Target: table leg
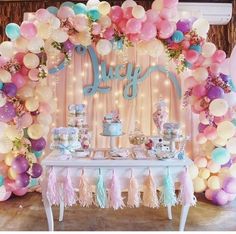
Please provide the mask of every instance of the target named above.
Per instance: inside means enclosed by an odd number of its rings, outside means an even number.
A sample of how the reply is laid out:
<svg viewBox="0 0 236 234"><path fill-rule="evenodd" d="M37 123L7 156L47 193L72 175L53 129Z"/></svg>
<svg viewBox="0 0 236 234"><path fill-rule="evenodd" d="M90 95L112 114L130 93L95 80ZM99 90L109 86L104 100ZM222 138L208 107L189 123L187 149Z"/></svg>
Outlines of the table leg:
<svg viewBox="0 0 236 234"><path fill-rule="evenodd" d="M63 221L64 213L64 202L62 201L60 201L60 205L59 218L59 222Z"/></svg>
<svg viewBox="0 0 236 234"><path fill-rule="evenodd" d="M50 205L46 195L45 196L44 192L42 192L43 202L47 218L48 223L48 227L49 231L54 231L54 225L53 216L52 209L51 205Z"/></svg>
<svg viewBox="0 0 236 234"><path fill-rule="evenodd" d="M110 140L110 149L111 151L115 149L116 148L115 137L112 137L111 135Z"/></svg>
<svg viewBox="0 0 236 234"><path fill-rule="evenodd" d="M184 231L185 225L187 218L190 205L183 205L182 207L180 220L179 231Z"/></svg>
<svg viewBox="0 0 236 234"><path fill-rule="evenodd" d="M169 205L167 206L168 218L170 220L172 220L172 214L171 205Z"/></svg>

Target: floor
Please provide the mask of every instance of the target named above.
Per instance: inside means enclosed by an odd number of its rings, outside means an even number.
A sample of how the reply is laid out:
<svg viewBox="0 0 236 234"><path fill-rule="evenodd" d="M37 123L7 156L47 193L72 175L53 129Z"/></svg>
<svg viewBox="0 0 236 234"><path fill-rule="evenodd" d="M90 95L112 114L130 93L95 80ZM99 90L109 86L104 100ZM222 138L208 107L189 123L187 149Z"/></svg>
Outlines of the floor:
<svg viewBox="0 0 236 234"><path fill-rule="evenodd" d="M162 207L158 209L151 209L143 207L136 209L126 209L115 211L108 209L99 209L94 207L90 208L80 208L76 206L71 208L67 208L65 211L64 222L58 222L58 207L53 208L55 219L55 230L60 231L96 231L94 230L103 231L152 231L156 230L165 231L169 231L178 230L179 219L181 207L177 206L173 208L173 220L171 221L167 219L166 209ZM34 231L43 231L47 230L47 222L42 203L40 193L29 193L23 197L14 197L7 201L0 203L0 231L16 231L18 230L25 231L29 230ZM224 207L215 206L211 204L202 196L198 196L198 203L196 207L190 209L190 210L185 230L188 231L204 230L213 231L236 231L236 224L235 220L236 214L236 201Z"/></svg>

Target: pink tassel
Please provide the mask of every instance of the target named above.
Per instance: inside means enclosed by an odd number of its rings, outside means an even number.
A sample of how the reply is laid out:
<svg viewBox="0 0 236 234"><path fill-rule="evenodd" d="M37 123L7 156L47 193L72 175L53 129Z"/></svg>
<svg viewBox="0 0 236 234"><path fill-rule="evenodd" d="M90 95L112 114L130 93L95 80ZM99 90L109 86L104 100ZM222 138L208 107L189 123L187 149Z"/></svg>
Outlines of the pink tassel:
<svg viewBox="0 0 236 234"><path fill-rule="evenodd" d="M190 176L187 170L187 168L185 171L180 174L181 189L180 192L178 199L179 203L181 203L183 205L188 205L195 206L196 204L197 199L196 198L194 195L194 189L192 181Z"/></svg>
<svg viewBox="0 0 236 234"><path fill-rule="evenodd" d="M149 174L146 179L144 184L143 199L143 205L152 208L157 208L159 207L159 203L156 190L156 185L151 174L151 172L149 169Z"/></svg>
<svg viewBox="0 0 236 234"><path fill-rule="evenodd" d="M65 183L63 183L64 199L64 203L65 207L67 206L71 206L75 204L78 199L76 194L75 191L74 187L73 187L69 171L69 169L67 169L67 173L66 177L63 182Z"/></svg>
<svg viewBox="0 0 236 234"><path fill-rule="evenodd" d="M52 167L49 173L48 177L47 192L46 192L48 200L49 200L50 205L59 205L60 203L60 196L58 186L57 180L54 168Z"/></svg>
<svg viewBox="0 0 236 234"><path fill-rule="evenodd" d="M109 192L108 196L109 206L112 207L116 210L116 209L123 208L125 206L123 200L122 196L121 195L121 191L120 184L115 174L115 172L113 169L113 173L110 185Z"/></svg>
<svg viewBox="0 0 236 234"><path fill-rule="evenodd" d="M140 194L139 187L137 181L134 177L133 174L133 170L131 170L131 176L129 184L128 197L127 205L132 208L135 207L139 207L140 203Z"/></svg>
<svg viewBox="0 0 236 234"><path fill-rule="evenodd" d="M93 196L91 187L87 180L87 179L84 174L84 170L82 170L82 173L79 180L79 202L82 207L88 207L93 204Z"/></svg>

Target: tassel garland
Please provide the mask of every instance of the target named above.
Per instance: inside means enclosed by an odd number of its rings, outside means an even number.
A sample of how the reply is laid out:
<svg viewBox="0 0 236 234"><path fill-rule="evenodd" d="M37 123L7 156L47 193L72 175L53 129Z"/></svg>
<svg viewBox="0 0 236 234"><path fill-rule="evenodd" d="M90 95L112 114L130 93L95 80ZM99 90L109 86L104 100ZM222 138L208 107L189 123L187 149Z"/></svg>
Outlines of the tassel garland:
<svg viewBox="0 0 236 234"><path fill-rule="evenodd" d="M190 176L187 170L185 171L180 174L180 180L181 184L180 193L178 199L179 203L183 205L188 205L195 206L197 201L196 197L194 195L194 190L192 181Z"/></svg>
<svg viewBox="0 0 236 234"><path fill-rule="evenodd" d="M63 186L64 202L65 207L67 206L71 206L75 204L78 199L77 195L76 195L74 187L73 187L69 171L69 169L67 169L67 174L65 179L64 180Z"/></svg>
<svg viewBox="0 0 236 234"><path fill-rule="evenodd" d="M172 178L170 174L169 168L167 169L167 173L164 177L163 182L163 189L161 195L161 201L164 206L168 206L169 205L174 206L177 202L177 200L175 192L175 187Z"/></svg>
<svg viewBox="0 0 236 234"><path fill-rule="evenodd" d="M54 168L52 167L49 172L48 179L47 189L46 193L48 201L49 201L50 205L59 205L60 203L60 194L58 188L57 179Z"/></svg>
<svg viewBox="0 0 236 234"><path fill-rule="evenodd" d="M82 173L79 179L79 202L82 207L88 207L93 204L93 196L91 187L88 182L87 179L84 174L84 170L82 170Z"/></svg>
<svg viewBox="0 0 236 234"><path fill-rule="evenodd" d="M98 204L100 208L105 208L106 206L107 200L107 196L106 189L103 177L100 170L99 171L99 176L97 181L96 192L96 199Z"/></svg>
<svg viewBox="0 0 236 234"><path fill-rule="evenodd" d="M113 169L113 173L109 189L108 199L109 201L109 207L111 207L115 209L116 210L125 206L123 200L121 193L120 183L119 182L116 175L115 176L115 172Z"/></svg>
<svg viewBox="0 0 236 234"><path fill-rule="evenodd" d="M143 205L151 208L155 208L159 207L159 203L156 190L156 185L154 180L151 174L151 172L149 169L149 175L147 177L145 181L143 195Z"/></svg>
<svg viewBox="0 0 236 234"><path fill-rule="evenodd" d="M134 178L133 173L131 170L131 176L129 184L128 197L127 206L132 208L135 207L139 207L140 203L140 193L138 184L136 179Z"/></svg>

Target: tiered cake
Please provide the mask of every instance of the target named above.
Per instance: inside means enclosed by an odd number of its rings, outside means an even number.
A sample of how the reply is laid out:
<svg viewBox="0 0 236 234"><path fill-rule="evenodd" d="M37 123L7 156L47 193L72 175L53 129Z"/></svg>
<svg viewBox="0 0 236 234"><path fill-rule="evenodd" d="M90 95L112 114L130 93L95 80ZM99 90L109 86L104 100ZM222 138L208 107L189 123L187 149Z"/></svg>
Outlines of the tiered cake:
<svg viewBox="0 0 236 234"><path fill-rule="evenodd" d="M122 124L119 118L119 114L118 111L114 111L110 113L109 113L104 116L103 125L103 135L108 136L118 136L122 135Z"/></svg>
<svg viewBox="0 0 236 234"><path fill-rule="evenodd" d="M77 128L78 130L78 141L80 142L81 146L78 150L85 150L89 149L90 146L91 136L89 132L89 128L87 123L85 105L83 104L72 104L74 105L69 105L68 110L69 111L68 126Z"/></svg>

